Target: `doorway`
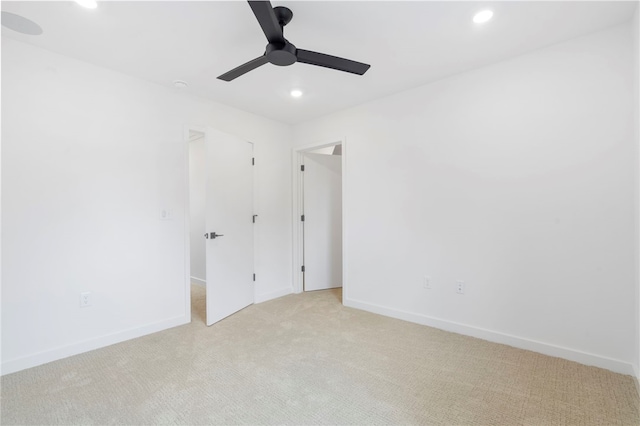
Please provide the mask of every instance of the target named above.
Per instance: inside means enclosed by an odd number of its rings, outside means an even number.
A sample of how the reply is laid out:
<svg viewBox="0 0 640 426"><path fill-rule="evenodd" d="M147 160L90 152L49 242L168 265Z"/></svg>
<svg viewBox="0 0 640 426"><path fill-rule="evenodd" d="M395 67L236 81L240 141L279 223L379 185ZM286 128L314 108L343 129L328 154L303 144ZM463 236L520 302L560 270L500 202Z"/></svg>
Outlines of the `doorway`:
<svg viewBox="0 0 640 426"><path fill-rule="evenodd" d="M190 267L190 294L192 320L206 324L206 245L203 236L206 231L206 175L205 152L205 133L190 129L188 137L188 152L189 161L188 165L189 205Z"/></svg>
<svg viewBox="0 0 640 426"><path fill-rule="evenodd" d="M192 312L192 320L201 321L209 326L254 303L254 284L256 277L254 265L254 239L256 214L254 210L254 172L253 143L232 135L209 128L205 129L186 127L185 132L187 154L188 219L187 240L187 259L188 271L186 279L188 309Z"/></svg>
<svg viewBox="0 0 640 426"><path fill-rule="evenodd" d="M301 265L294 285L297 292L333 289L344 287L343 218L344 207L343 180L343 172L345 161L343 140L331 143L307 147L296 151L294 158L298 164L296 165L297 179L296 201L294 205L297 210L298 226L294 226L294 261Z"/></svg>

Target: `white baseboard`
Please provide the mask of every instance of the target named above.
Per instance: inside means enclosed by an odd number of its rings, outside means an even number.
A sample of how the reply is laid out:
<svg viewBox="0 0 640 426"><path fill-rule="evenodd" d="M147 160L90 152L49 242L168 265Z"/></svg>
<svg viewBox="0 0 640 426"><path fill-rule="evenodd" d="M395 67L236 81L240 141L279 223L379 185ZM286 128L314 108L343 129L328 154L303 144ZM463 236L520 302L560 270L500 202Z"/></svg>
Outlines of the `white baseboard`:
<svg viewBox="0 0 640 426"><path fill-rule="evenodd" d="M255 298L254 303L261 303L270 300L274 299L291 294L293 291L291 287L288 287L283 289L272 292L259 295L256 295Z"/></svg>
<svg viewBox="0 0 640 426"><path fill-rule="evenodd" d="M632 365L623 361L597 355L516 336L459 323L419 314L388 308L381 306L346 298L343 302L345 306L428 326L439 329L478 338L489 341L565 359L587 365L594 366L627 375L633 375L637 378Z"/></svg>
<svg viewBox="0 0 640 426"><path fill-rule="evenodd" d="M197 285L206 287L206 280L201 279L193 276L191 276L190 279L191 279L191 283Z"/></svg>
<svg viewBox="0 0 640 426"><path fill-rule="evenodd" d="M190 319L183 315L181 316L135 328L122 331L90 339L69 345L52 349L23 357L2 362L0 369L2 375L9 374L79 354L108 346L128 340L140 337L184 324L189 323Z"/></svg>

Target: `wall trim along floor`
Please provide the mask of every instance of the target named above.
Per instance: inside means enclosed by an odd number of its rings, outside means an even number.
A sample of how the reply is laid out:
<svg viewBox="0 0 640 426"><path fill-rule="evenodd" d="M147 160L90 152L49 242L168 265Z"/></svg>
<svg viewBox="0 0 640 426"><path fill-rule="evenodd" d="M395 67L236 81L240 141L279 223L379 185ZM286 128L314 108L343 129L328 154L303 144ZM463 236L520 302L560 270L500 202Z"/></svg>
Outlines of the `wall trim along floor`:
<svg viewBox="0 0 640 426"><path fill-rule="evenodd" d="M468 325L419 314L389 308L365 302L349 299L345 297L344 302L345 306L428 326L447 331L478 338L485 340L535 352L609 370L618 373L636 376L632 365L626 362L576 350L489 330Z"/></svg>
<svg viewBox="0 0 640 426"><path fill-rule="evenodd" d="M255 296L254 303L260 303L265 302L270 300L288 295L293 293L293 289L289 287L282 289L264 294L260 294Z"/></svg>
<svg viewBox="0 0 640 426"><path fill-rule="evenodd" d="M19 358L2 362L1 367L1 375L5 375L44 364L104 347L178 326L189 323L191 320L190 316L182 315L176 317L143 326L130 329L89 339L69 345L60 347Z"/></svg>
<svg viewBox="0 0 640 426"><path fill-rule="evenodd" d="M190 279L192 283L198 285L207 287L206 286L206 280L201 279L193 276L190 276Z"/></svg>

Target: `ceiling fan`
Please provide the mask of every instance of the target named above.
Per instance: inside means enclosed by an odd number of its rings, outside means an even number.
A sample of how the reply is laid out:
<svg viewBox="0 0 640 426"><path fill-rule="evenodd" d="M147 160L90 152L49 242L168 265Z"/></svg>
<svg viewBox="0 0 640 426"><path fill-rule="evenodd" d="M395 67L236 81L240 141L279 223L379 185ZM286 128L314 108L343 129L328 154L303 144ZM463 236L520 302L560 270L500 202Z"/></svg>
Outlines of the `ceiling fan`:
<svg viewBox="0 0 640 426"><path fill-rule="evenodd" d="M287 66L297 62L330 68L341 71L362 75L369 69L370 65L330 55L296 48L293 44L284 38L283 29L291 21L293 14L289 8L279 6L274 8L269 1L247 1L257 19L268 41L264 54L219 76L219 80L230 81L269 62L279 66Z"/></svg>

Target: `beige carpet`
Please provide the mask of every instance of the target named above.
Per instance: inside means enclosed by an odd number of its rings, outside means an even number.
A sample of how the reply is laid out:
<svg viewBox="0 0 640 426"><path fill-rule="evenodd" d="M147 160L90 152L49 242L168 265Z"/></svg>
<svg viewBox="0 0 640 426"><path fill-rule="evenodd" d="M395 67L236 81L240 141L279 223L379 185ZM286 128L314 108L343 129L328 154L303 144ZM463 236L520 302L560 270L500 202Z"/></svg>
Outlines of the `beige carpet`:
<svg viewBox="0 0 640 426"><path fill-rule="evenodd" d="M2 377L1 424L339 424L532 425L640 425L640 403L631 377L592 367L342 307L340 291L322 291L289 296L252 306L210 328L204 325L204 290L194 285L194 310L191 324Z"/></svg>

